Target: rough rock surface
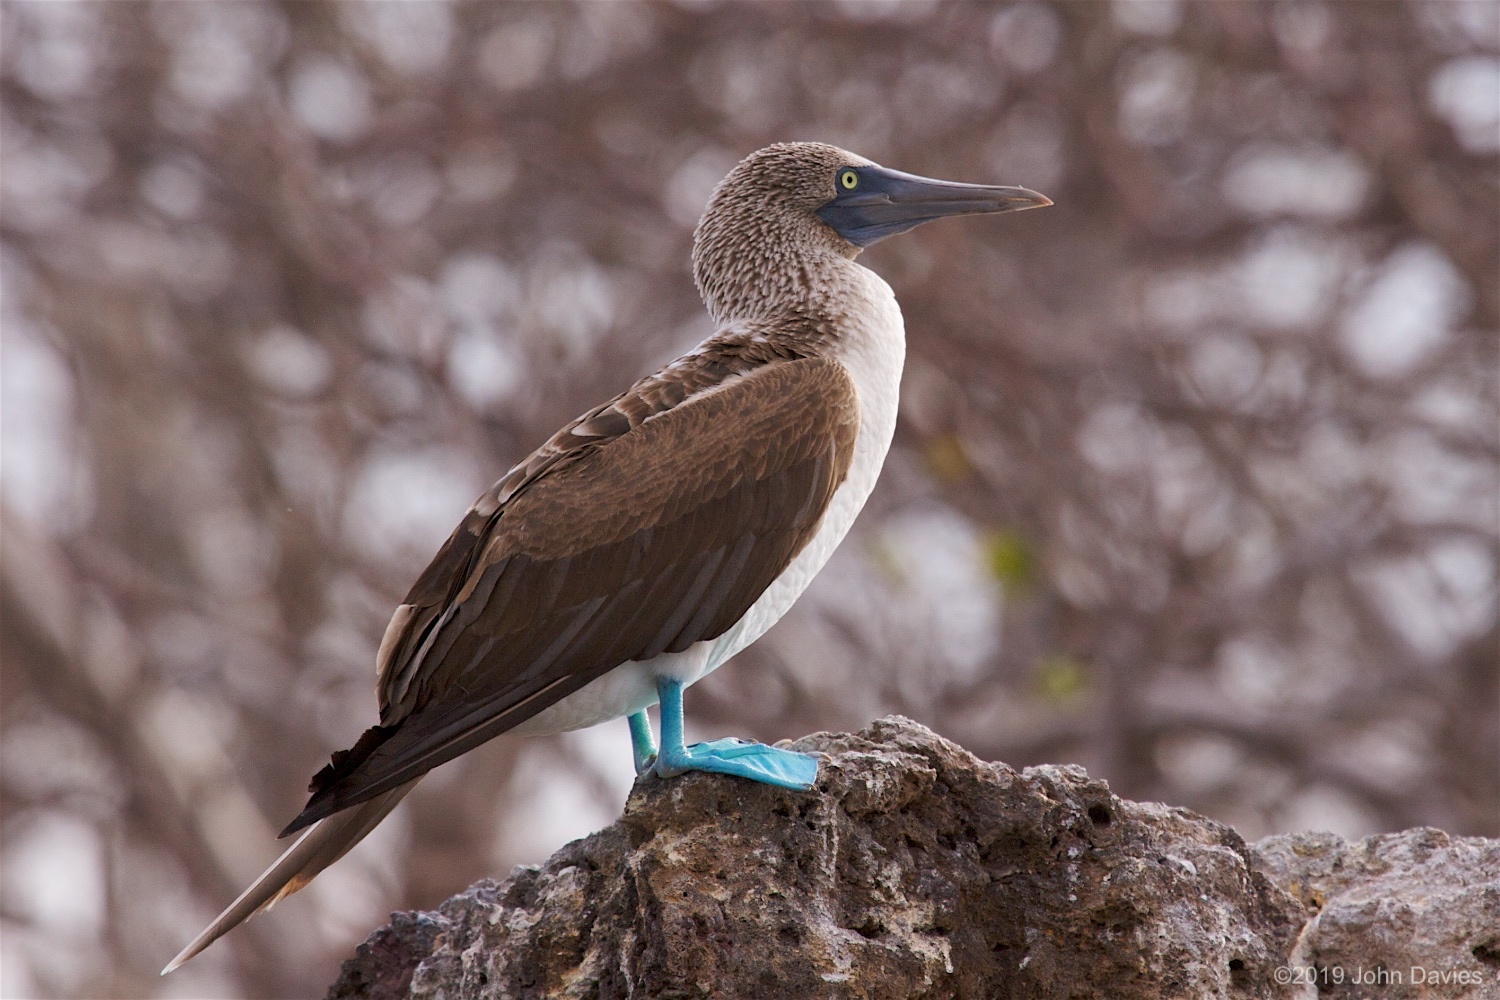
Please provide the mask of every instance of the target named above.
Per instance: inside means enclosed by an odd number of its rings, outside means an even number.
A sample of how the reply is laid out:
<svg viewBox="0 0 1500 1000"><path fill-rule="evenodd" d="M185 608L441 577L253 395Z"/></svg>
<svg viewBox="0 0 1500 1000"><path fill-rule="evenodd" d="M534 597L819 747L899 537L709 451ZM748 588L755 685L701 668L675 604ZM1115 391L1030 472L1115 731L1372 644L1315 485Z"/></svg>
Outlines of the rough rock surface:
<svg viewBox="0 0 1500 1000"><path fill-rule="evenodd" d="M1453 838L1436 829L1414 829L1351 843L1327 832L1272 836L1253 845L1269 878L1298 896L1307 917L1287 967L1315 971L1317 992L1296 995L1341 1000L1361 998L1500 997L1500 840Z"/></svg>
<svg viewBox="0 0 1500 1000"><path fill-rule="evenodd" d="M481 881L431 913L397 915L346 962L328 997L514 997L979 998L1500 997L1500 843L1421 830L1351 844L1329 834L1276 837L1250 847L1231 829L1179 808L1121 800L1078 767L1012 768L984 762L909 720L891 717L858 734L816 734L795 745L830 755L814 793L795 793L706 773L639 782L615 825L561 849L543 868L520 868L503 882ZM1386 981L1359 987L1350 978L1380 968ZM1316 984L1291 968L1294 963L1325 971ZM1411 983L1413 965L1447 979Z"/></svg>

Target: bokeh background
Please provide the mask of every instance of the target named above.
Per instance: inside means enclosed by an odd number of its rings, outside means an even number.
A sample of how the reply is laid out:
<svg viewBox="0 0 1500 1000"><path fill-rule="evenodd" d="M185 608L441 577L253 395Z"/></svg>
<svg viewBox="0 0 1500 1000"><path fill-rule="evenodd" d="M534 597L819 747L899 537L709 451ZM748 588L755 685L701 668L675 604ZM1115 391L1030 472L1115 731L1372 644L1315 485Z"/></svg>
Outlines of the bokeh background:
<svg viewBox="0 0 1500 1000"><path fill-rule="evenodd" d="M910 346L898 438L875 496L838 555L789 617L687 699L694 734L784 738L904 712L991 760L1082 763L1123 795L1192 807L1255 836L1315 827L1355 836L1420 824L1500 836L1500 637L1497 633L1497 150L1500 146L1500 6L1493 2L1115 2L732 4L694 3L6 3L0 10L0 251L3 255L2 968L5 997L304 996L320 993L352 946L396 908L430 907L476 878L532 862L616 817L632 781L624 722L549 740L500 740L434 773L352 857L167 980L155 972L279 850L272 833L300 808L307 776L375 719L372 662L388 613L476 494L569 418L686 349L710 331L687 268L691 229L712 186L743 154L777 139L828 140L909 172L1039 188L1057 207L1012 217L938 222L866 253L903 302Z"/></svg>

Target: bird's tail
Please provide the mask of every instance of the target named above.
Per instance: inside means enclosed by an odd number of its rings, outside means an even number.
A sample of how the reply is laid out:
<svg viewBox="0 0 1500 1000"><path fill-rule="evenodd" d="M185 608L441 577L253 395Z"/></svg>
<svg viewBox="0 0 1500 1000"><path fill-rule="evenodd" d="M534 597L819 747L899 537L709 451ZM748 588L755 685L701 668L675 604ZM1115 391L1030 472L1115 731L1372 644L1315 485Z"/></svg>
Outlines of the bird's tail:
<svg viewBox="0 0 1500 1000"><path fill-rule="evenodd" d="M206 948L218 938L249 917L297 891L310 882L316 875L339 859L375 827L417 783L418 778L348 809L319 821L305 832L217 918L175 957L162 971L162 975L171 972Z"/></svg>

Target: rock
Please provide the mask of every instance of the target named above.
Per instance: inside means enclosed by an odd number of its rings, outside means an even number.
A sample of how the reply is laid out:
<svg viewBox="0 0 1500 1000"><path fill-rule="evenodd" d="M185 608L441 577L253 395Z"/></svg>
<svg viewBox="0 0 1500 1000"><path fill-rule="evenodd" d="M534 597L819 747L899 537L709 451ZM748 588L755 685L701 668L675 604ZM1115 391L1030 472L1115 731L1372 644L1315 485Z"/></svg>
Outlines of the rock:
<svg viewBox="0 0 1500 1000"><path fill-rule="evenodd" d="M830 755L813 793L796 793L707 773L639 782L615 825L563 848L542 868L520 868L505 882L481 881L430 914L399 914L346 962L328 997L575 998L651 997L856 998L1213 998L1369 996L1500 997L1500 842L1417 831L1350 844L1330 835L1279 836L1249 847L1234 830L1182 809L1120 799L1078 767L1012 768L984 762L909 720L895 716L856 734L816 734L795 745ZM1299 982L1293 962L1324 969L1403 971L1407 983L1344 993ZM1412 987L1407 969L1414 965L1446 980Z"/></svg>
<svg viewBox="0 0 1500 1000"><path fill-rule="evenodd" d="M342 965L339 986L345 991L339 995L377 1000L396 1000L409 994L409 987L417 965L431 954L439 934L450 926L449 922L426 913L399 912L392 915L392 923L374 933L357 948L355 957Z"/></svg>
<svg viewBox="0 0 1500 1000"><path fill-rule="evenodd" d="M1281 835L1264 839L1254 846L1268 875L1299 898L1308 917L1288 964L1290 968L1313 969L1320 1000L1378 996L1383 998L1500 997L1500 841L1477 838L1452 838L1440 831L1424 827L1350 843L1329 833Z"/></svg>

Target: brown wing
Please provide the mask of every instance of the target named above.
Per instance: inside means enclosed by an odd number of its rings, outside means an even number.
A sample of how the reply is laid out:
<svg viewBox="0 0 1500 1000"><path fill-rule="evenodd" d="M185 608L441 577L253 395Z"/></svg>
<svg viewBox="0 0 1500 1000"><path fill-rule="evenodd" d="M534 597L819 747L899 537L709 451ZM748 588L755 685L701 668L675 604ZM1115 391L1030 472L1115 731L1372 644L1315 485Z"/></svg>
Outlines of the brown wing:
<svg viewBox="0 0 1500 1000"><path fill-rule="evenodd" d="M531 717L619 664L689 647L730 629L811 538L851 462L858 425L858 399L847 372L835 361L807 358L765 365L656 414L626 432L559 458L487 513L482 499L418 582L383 644L382 721L315 778L309 803L285 833L396 787Z"/></svg>

